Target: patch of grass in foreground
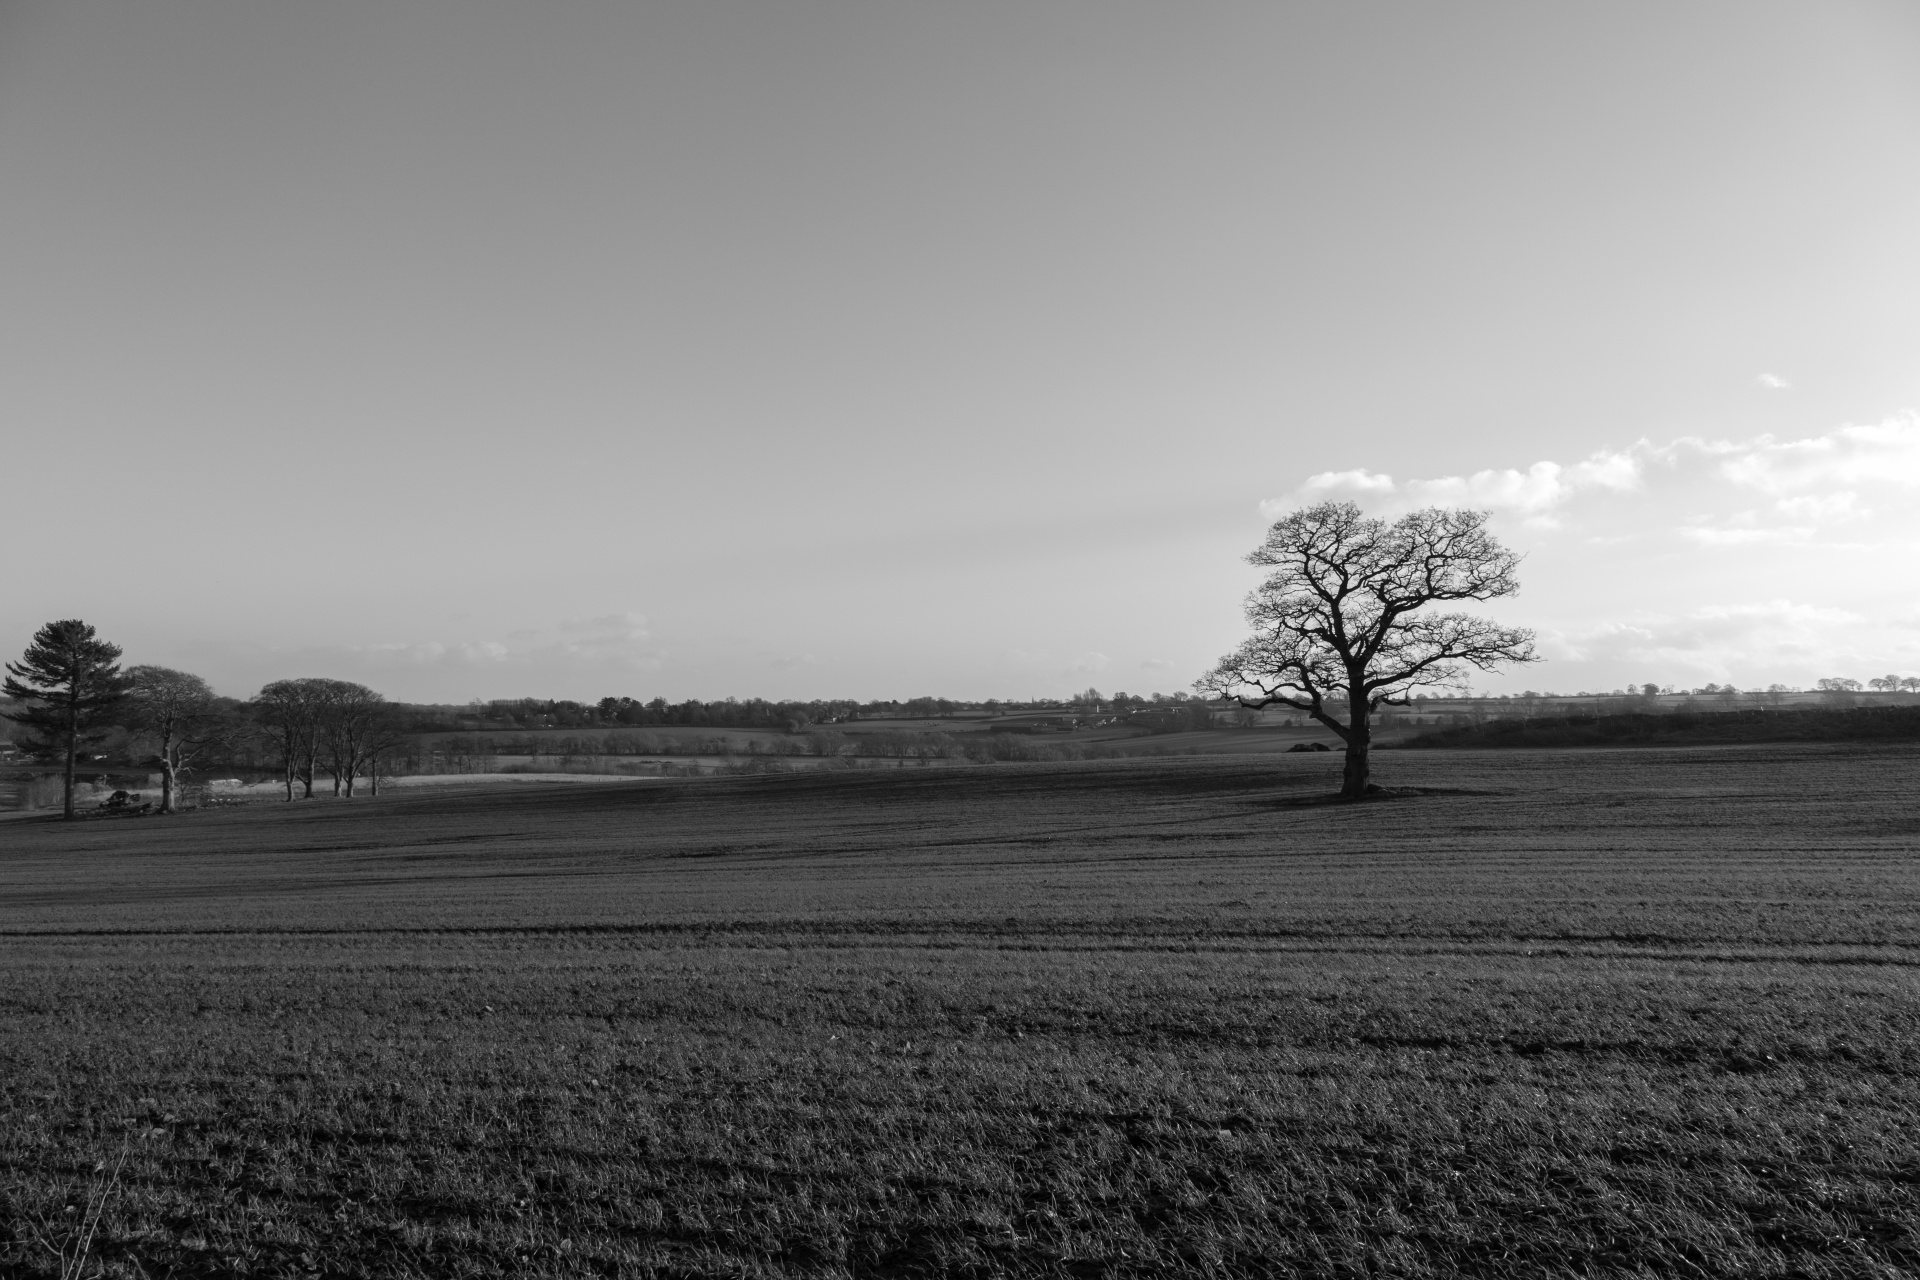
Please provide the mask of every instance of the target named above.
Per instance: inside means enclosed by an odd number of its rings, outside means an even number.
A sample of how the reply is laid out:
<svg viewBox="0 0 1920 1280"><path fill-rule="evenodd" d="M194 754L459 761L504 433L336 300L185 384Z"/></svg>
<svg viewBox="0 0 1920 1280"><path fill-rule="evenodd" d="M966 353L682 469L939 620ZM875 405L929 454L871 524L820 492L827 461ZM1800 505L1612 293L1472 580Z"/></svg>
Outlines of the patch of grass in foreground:
<svg viewBox="0 0 1920 1280"><path fill-rule="evenodd" d="M1391 780L1433 792L1381 805L1284 808L1276 777L1303 793L1329 785L1338 761L1177 762L692 782L276 807L125 824L15 824L0 851L0 1276L55 1276L101 1202L88 1267L112 1275L1542 1275L1893 1276L1919 1271L1920 867L1907 785L1920 752L1842 747L1588 753L1404 753Z"/></svg>
<svg viewBox="0 0 1920 1280"><path fill-rule="evenodd" d="M96 1164L131 1148L93 1249L105 1275L1263 1274L1544 1275L1892 1276L1920 1265L1916 1092L1920 1038L1910 970L1875 965L1685 964L1588 958L921 950L789 946L649 948L604 938L384 940L333 946L164 939L43 941L10 958L0 1108L7 1272L53 1276L53 1256L31 1238L74 1226Z"/></svg>

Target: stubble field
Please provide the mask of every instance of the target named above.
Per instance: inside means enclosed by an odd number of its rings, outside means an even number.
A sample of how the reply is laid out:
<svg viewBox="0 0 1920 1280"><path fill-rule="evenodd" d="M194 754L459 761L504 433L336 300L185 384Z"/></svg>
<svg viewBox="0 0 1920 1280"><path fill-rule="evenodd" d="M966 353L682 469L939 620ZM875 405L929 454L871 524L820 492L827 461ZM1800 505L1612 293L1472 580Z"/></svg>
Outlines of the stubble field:
<svg viewBox="0 0 1920 1280"><path fill-rule="evenodd" d="M681 780L248 807L165 819L0 825L0 1274L57 1275L87 1239L87 1269L113 1275L1521 1275L1898 1276L1920 1269L1920 818L1914 749L1819 746L1611 752L1382 754L1377 769L1406 795L1360 806L1323 806L1339 757L1120 761Z"/></svg>

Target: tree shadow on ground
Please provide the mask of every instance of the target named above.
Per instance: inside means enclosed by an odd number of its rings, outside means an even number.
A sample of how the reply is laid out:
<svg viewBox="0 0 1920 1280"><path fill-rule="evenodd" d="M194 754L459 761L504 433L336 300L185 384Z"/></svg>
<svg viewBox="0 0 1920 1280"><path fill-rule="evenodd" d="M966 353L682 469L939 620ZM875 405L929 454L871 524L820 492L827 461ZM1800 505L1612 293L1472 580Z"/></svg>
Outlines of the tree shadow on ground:
<svg viewBox="0 0 1920 1280"><path fill-rule="evenodd" d="M1364 796L1357 798L1348 798L1336 792L1291 793L1259 799L1251 802L1258 807L1286 809L1354 805L1388 801L1406 800L1432 796L1487 796L1507 794L1499 791L1456 788L1418 787L1388 787L1372 784Z"/></svg>

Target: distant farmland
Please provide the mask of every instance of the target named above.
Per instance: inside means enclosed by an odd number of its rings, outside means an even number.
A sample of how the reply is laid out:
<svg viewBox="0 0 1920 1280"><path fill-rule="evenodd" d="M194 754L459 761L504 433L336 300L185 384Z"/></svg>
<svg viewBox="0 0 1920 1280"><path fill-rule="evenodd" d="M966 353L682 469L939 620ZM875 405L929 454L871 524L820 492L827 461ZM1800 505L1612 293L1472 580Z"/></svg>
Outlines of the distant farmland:
<svg viewBox="0 0 1920 1280"><path fill-rule="evenodd" d="M1426 731L1406 741L1405 745L1422 748L1538 748L1612 746L1658 746L1773 742L1860 741L1920 741L1920 706L1898 704L1862 707L1805 707L1788 709L1605 715L1563 715L1489 720L1485 722Z"/></svg>
<svg viewBox="0 0 1920 1280"><path fill-rule="evenodd" d="M805 769L834 761L856 768L896 762L965 763L1034 762L1198 754L1262 754L1284 750L1302 741L1339 742L1332 732L1317 724L1292 724L1272 716L1255 728L1218 727L1158 732L1137 720L1098 718L1092 723L1068 727L1052 714L987 716L983 714L922 719L871 718L811 726L802 731L674 726L462 731L420 735L405 756L406 772L474 772L582 768L612 772L658 772L638 762L710 772L726 768ZM1382 742L1397 741L1406 731L1389 723L1377 731Z"/></svg>
<svg viewBox="0 0 1920 1280"><path fill-rule="evenodd" d="M1911 792L1920 749L1826 745L1551 752L1392 752L1378 768L1401 799L1325 806L1338 756L1129 760L673 780L245 807L172 819L0 824L0 1273L51 1276L91 1190L104 1206L90 1255L113 1274L810 1275L1523 1275L1900 1276L1920 1267L1920 990L1920 809Z"/></svg>

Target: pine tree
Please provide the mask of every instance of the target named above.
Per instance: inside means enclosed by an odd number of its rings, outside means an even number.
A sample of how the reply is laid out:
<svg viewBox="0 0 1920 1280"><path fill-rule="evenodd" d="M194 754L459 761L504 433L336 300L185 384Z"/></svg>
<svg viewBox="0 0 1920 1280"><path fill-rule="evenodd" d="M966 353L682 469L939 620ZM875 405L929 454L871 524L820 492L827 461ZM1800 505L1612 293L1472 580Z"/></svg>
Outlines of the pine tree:
<svg viewBox="0 0 1920 1280"><path fill-rule="evenodd" d="M81 745L98 737L97 727L110 723L130 685L117 664L123 650L97 638L95 628L78 619L51 622L37 632L20 662L6 664L7 676L0 685L6 695L26 704L5 716L40 736L40 747L64 754L64 817L74 819L75 762Z"/></svg>

